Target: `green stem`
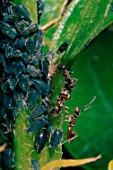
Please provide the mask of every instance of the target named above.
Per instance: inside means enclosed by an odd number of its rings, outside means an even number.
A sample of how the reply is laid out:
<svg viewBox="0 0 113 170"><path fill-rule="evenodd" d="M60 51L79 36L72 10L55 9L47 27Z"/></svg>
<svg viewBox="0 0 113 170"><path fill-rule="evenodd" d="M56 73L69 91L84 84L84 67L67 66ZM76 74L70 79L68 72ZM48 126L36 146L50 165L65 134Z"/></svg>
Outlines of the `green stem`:
<svg viewBox="0 0 113 170"><path fill-rule="evenodd" d="M24 168L26 170L28 170L30 168L31 156L31 151L34 150L32 143L33 143L33 135L31 134L26 133L26 131L28 123L26 116L29 113L26 111L20 111L20 112L17 118L16 119L15 129L14 138L14 143L15 159L15 170L20 170Z"/></svg>

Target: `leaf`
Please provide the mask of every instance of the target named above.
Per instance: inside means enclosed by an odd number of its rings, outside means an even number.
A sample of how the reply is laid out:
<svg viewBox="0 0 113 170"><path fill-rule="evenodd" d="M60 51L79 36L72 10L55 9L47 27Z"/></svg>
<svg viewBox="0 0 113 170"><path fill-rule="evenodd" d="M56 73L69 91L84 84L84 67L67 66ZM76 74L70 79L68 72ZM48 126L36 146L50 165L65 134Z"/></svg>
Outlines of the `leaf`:
<svg viewBox="0 0 113 170"><path fill-rule="evenodd" d="M111 160L108 165L108 170L112 170L113 168L113 160Z"/></svg>
<svg viewBox="0 0 113 170"><path fill-rule="evenodd" d="M113 22L113 13L111 10L111 8L112 0L105 0L103 3L103 0L96 1L94 0L87 1L87 0L77 0L71 2L62 20L59 24L58 28L54 34L53 37L51 44L54 49L58 48L61 43L67 40L69 40L70 44L70 46L68 50L64 56L63 57L63 61L69 65L69 63L72 64L77 54L83 49L85 44L89 41L93 40L100 32Z"/></svg>
<svg viewBox="0 0 113 170"><path fill-rule="evenodd" d="M82 113L78 119L74 129L77 132L78 136L71 144L65 144L66 148L71 155L75 158L87 156L91 157L91 154L96 155L94 154L103 153L103 158L97 162L91 164L85 165L85 168L89 170L97 169L102 170L106 170L108 165L109 160L111 160L113 156L113 145L112 147L113 140L112 135L113 137L112 123L113 125L113 107L112 103L113 97L113 90L112 86L113 80L112 76L113 72L113 65L112 67L113 59L112 53L113 45L112 41L113 39L113 28L111 25L107 30L103 32L90 44L88 48L84 49L78 56L77 60L74 63L72 69L74 71L74 75L71 76L75 77L75 75L78 79L77 88L72 91L71 96L73 100L69 101L68 104L70 113L73 114L74 107L77 106L81 109L92 99L95 94L96 100L91 104L92 108ZM69 124L65 123L65 131L67 131L67 125Z"/></svg>
<svg viewBox="0 0 113 170"><path fill-rule="evenodd" d="M96 157L88 158L76 160L72 159L63 160L63 159L52 161L48 163L44 166L40 169L42 170L50 170L51 168L60 167L76 166L78 166L88 163L93 162L101 158L101 155L99 155Z"/></svg>

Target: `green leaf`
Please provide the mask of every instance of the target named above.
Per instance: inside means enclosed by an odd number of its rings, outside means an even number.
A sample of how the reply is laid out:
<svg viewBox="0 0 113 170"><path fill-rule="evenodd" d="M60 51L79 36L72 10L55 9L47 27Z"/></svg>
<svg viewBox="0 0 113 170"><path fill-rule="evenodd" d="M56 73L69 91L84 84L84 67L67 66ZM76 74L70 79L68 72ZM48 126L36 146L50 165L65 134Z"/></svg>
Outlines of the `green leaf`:
<svg viewBox="0 0 113 170"><path fill-rule="evenodd" d="M59 24L58 28L54 34L53 36L52 43L52 47L56 49L59 45L60 44L66 40L69 40L70 44L70 46L67 52L63 58L64 62L68 64L72 64L74 59L75 59L77 54L83 49L85 44L89 41L93 40L100 32L113 22L113 13L111 10L112 0L101 0L97 1L93 0L88 1L86 0L79 0L75 1L72 1L67 9L67 10L62 20Z"/></svg>
<svg viewBox="0 0 113 170"><path fill-rule="evenodd" d="M83 158L87 156L91 157L90 156L102 153L102 159L97 162L89 164L84 167L89 170L97 169L102 170L107 170L108 162L112 159L113 155L113 144L112 146L113 140L113 129L112 131L113 123L113 103L112 105L113 97L113 90L112 86L113 82L113 57L112 53L113 45L112 41L113 39L113 27L109 27L109 28L98 36L89 46L89 47L82 51L78 56L72 68L74 70L74 74L78 79L77 87L73 91L71 96L73 100L69 101L68 104L71 114L73 114L74 107L77 106L81 109L83 107L96 95L96 99L92 105L92 108L86 111L87 112L82 112L80 116L77 120L74 130L78 133L78 137L70 144L67 143L65 146L72 156L76 158ZM69 124L65 123L65 132Z"/></svg>

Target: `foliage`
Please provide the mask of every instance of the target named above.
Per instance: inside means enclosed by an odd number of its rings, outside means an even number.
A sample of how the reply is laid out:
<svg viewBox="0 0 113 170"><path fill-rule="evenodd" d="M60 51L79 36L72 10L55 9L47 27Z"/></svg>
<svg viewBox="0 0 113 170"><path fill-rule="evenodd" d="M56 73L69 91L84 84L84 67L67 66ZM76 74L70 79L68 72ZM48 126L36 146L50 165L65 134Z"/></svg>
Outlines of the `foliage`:
<svg viewBox="0 0 113 170"><path fill-rule="evenodd" d="M73 100L67 103L69 107L70 112L73 113L73 110L76 104L77 105L82 108L86 104L88 103L90 99L95 95L97 96L97 99L92 107L92 109L87 111L87 113L83 113L79 119L76 130L79 136L78 139L71 144L66 144L66 147L71 154L76 157L79 158L100 154L97 152L104 152L103 148L109 143L108 137L111 135L112 137L112 131L110 128L110 123L112 126L112 119L109 124L109 116L105 113L109 113L112 118L112 112L113 108L111 106L111 91L106 91L111 89L110 84L111 80L108 75L112 73L112 71L104 68L109 66L110 60L112 63L112 57L106 61L106 56L112 55L104 52L104 55L102 52L104 48L104 43L103 48L100 52L101 57L101 61L99 63L98 60L97 52L95 56L91 57L91 52L83 49L89 45L89 44L99 33L113 22L112 0L101 0L97 1L93 0L72 0L70 4L67 6L66 11L64 15L60 21L59 21L52 27L45 32L45 41L47 45L45 50L48 50L48 47L53 50L56 51L60 44L66 40L70 42L69 48L63 57L63 62L69 69L75 71L73 77L77 77L79 80L77 85L77 89L72 92L72 96ZM49 0L47 1L45 0L45 12L41 20L42 22L42 26L46 24L53 19L57 18L59 14L60 9L64 2L63 0L53 1ZM29 0L25 1L21 0L14 0L15 3L23 3L27 7L29 11L32 16L33 21L36 23L36 0ZM61 149L59 148L56 150L60 152L59 154L51 152L49 149L45 148L42 152L43 158L43 165L50 160L58 159L61 154ZM57 70L54 76L52 84L54 90L57 82L58 87L62 87L62 78ZM21 152L24 148L20 143L17 143L19 138L21 139L22 137L26 138L25 134L20 134L23 135L18 138L18 134L15 138L17 147ZM19 124L24 125L20 120L26 121L21 114L17 121L16 127L16 131L18 131ZM93 168L102 169L96 167L102 167L103 162L99 161L99 163L95 164ZM98 42L96 47L96 45L90 46L95 49L95 51L99 48L100 50L100 42ZM52 99L57 97L60 91L55 90L55 96L54 93L51 97ZM60 118L56 118L56 121L55 127L59 127L60 124L57 121ZM58 55L56 55L55 61L62 61ZM105 154L110 154L111 147L107 151L107 146ZM64 124L64 131L67 131L67 126L68 125ZM98 143L103 145L102 151L99 147ZM99 136L98 140L93 138L93 136ZM38 157L41 165L42 160L39 155ZM106 159L106 163L108 161L105 155L102 159ZM103 118L99 115L101 111L103 115ZM101 123L99 122L104 122L104 129ZM93 163L92 166L86 166L86 168L93 167ZM33 146L33 141L29 143ZM88 144L88 145L83 146L83 143ZM110 138L110 143L112 143L112 139ZM105 41L109 42L109 38ZM109 160L112 160L110 155ZM106 118L108 122L106 125ZM74 142L76 142L76 149ZM84 134L86 135L84 140ZM30 138L33 139L32 135ZM80 52L81 54L77 56ZM77 57L77 62L75 61ZM101 68L101 63L103 64ZM96 127L98 121L98 126ZM107 51L109 51L109 47ZM59 82L57 81L59 78ZM107 79L106 81L105 76ZM104 134L101 136L99 135ZM35 155L36 158L36 152Z"/></svg>

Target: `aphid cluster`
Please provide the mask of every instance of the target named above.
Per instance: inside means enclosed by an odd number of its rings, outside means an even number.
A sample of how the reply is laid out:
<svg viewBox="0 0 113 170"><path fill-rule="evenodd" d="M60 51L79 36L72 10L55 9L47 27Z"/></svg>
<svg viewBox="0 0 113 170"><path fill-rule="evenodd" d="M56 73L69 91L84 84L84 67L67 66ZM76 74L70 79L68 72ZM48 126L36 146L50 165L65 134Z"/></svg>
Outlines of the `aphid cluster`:
<svg viewBox="0 0 113 170"><path fill-rule="evenodd" d="M59 130L54 130L52 124L48 115L48 107L50 106L49 97L50 85L50 81L48 78L48 69L49 63L51 59L55 54L51 51L46 54L42 51L44 33L40 30L38 24L31 24L31 19L29 13L25 7L21 4L17 5L14 4L8 0L6 1L2 0L0 4L0 19L1 17L0 26L0 37L1 39L0 46L0 104L1 108L0 113L0 130L7 142L7 149L1 153L0 160L0 164L2 164L3 169L11 169L13 166L13 147L12 145L15 122L17 116L19 112L19 110L23 110L27 108L30 110L30 114L28 117L29 122L29 126L27 130L26 129L27 133L33 132L37 132L37 134L34 142L34 146L38 154L42 150L49 138L51 133L51 147L55 149L54 140L52 136L58 135ZM38 23L40 23L41 16L43 11L44 6L43 1L39 0L37 1L38 7ZM43 102L37 105L38 100ZM32 161L33 166L36 161ZM7 159L4 158L7 157Z"/></svg>
<svg viewBox="0 0 113 170"><path fill-rule="evenodd" d="M40 20L44 9L44 5L42 0L37 0L37 16L38 24L31 24L31 19L29 13L25 7L22 4L16 5L9 1L11 0L2 0L0 7L0 36L1 40L0 45L0 95L0 131L3 135L7 144L6 150L1 153L0 158L0 163L4 169L8 170L12 168L14 164L14 155L12 143L13 139L14 129L16 118L20 110L29 109L30 115L27 116L27 120L29 121L29 125L25 133L35 133L34 147L37 153L40 153L47 143L54 151L62 139L62 132L58 129L54 129L51 119L51 114L55 117L61 113L65 101L69 100L71 91L75 85L76 78L71 78L69 71L63 64L58 67L62 73L65 79L64 88L65 89L61 89L60 94L57 100L57 104L51 109L49 109L51 105L49 98L50 94L50 84L49 73L48 68L50 63L54 56L53 50L45 54L42 49L44 33L39 29ZM68 141L71 141L76 134L73 130L74 125L79 112L76 107L74 116L69 115L68 119L69 125L68 131L67 133ZM57 51L58 55L62 53L67 49L69 43L66 41L61 45ZM35 170L39 169L39 165L37 159L31 159L31 167Z"/></svg>

